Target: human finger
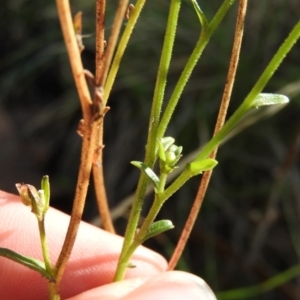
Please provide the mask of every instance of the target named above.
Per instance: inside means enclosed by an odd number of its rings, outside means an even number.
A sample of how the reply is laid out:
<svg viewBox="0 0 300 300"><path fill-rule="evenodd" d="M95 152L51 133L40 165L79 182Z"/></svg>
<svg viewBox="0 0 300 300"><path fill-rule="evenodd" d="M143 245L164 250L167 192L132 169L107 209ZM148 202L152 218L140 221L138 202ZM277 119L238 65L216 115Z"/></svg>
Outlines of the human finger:
<svg viewBox="0 0 300 300"><path fill-rule="evenodd" d="M61 284L61 290L62 298L67 298L98 286L112 282L123 240L122 237L108 233L82 221L74 247ZM30 208L21 204L20 197L0 191L0 247L8 248L25 255L42 259L41 248L36 217L30 212ZM1 280L0 293L6 299L47 299L47 282L40 274L21 265L0 256L0 276ZM50 208L46 216L45 224L52 265L56 261L62 246L69 221L69 216L54 209ZM158 254L144 247L139 247L130 261L137 267L128 270L126 274L127 278L151 276L166 270L166 261Z"/></svg>
<svg viewBox="0 0 300 300"><path fill-rule="evenodd" d="M138 278L130 279L119 282L113 283L93 289L71 298L67 300L96 300L100 299L111 300L141 300L139 299L148 300L163 300L167 299L178 300L216 300L216 297L208 285L200 278L189 273L178 271L172 271L170 272L166 272L147 278Z"/></svg>

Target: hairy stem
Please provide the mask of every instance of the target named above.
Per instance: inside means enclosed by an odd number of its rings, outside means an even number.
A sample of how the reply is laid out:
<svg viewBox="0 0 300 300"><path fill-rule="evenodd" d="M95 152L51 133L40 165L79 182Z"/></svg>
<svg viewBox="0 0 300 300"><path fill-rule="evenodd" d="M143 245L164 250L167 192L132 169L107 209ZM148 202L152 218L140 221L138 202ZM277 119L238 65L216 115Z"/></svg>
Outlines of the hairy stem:
<svg viewBox="0 0 300 300"><path fill-rule="evenodd" d="M81 160L76 189L75 196L72 209L70 222L64 243L55 267L55 276L57 284L59 284L65 269L66 265L71 254L72 249L74 245L79 226L83 211L88 188L90 175L92 169L92 165L94 157L97 132L98 128L98 124L94 122L94 123L85 125L81 155Z"/></svg>
<svg viewBox="0 0 300 300"><path fill-rule="evenodd" d="M75 34L70 8L69 1L67 0L56 0L59 18L67 50L74 79L79 96L83 114L84 120L91 120L91 113L90 106L92 102L89 91L86 81L83 69L80 53L76 39Z"/></svg>
<svg viewBox="0 0 300 300"><path fill-rule="evenodd" d="M100 125L92 121L91 103L92 103L83 70L79 49L77 44L68 0L56 0L57 8L65 42L67 49L74 78L79 95L83 113L84 121L84 133L82 146L80 167L71 217L65 240L61 251L55 266L54 273L56 284L56 289L59 290L59 286L67 263L71 253L75 240L82 215L86 197L95 149L95 145L98 127Z"/></svg>
<svg viewBox="0 0 300 300"><path fill-rule="evenodd" d="M51 266L50 256L49 253L49 249L47 244L46 233L45 229L44 216L43 216L42 220L38 220L38 223L40 238L42 249L43 258L45 265L46 270L49 274L53 274L53 270ZM49 296L50 300L60 300L59 290L59 286L54 282L49 281L48 284L48 288Z"/></svg>
<svg viewBox="0 0 300 300"><path fill-rule="evenodd" d="M38 224L39 230L40 238L42 249L43 257L46 269L50 274L53 273L52 270L50 258L49 251L47 243L45 228L44 223L44 218L43 216L42 220L38 220Z"/></svg>
<svg viewBox="0 0 300 300"><path fill-rule="evenodd" d="M117 42L123 22L126 11L128 6L129 0L120 0L119 3L112 27L111 33L108 41L105 53L104 60L104 66L101 85L105 85L105 84L107 77L108 71L110 67Z"/></svg>
<svg viewBox="0 0 300 300"><path fill-rule="evenodd" d="M102 81L103 72L104 60L104 42L105 36L104 38L105 32L105 16L106 0L97 0L96 3L96 65L95 80L95 84L96 86L100 86Z"/></svg>
<svg viewBox="0 0 300 300"><path fill-rule="evenodd" d="M217 120L215 127L214 134L215 134L221 129L225 122L227 112L231 96L236 74L240 53L244 28L244 24L246 13L247 4L247 0L240 0L237 20L236 24L235 33L230 63L225 86ZM173 254L169 262L168 270L173 270L176 266L181 256L189 236L191 232L198 215L211 177L213 170L208 171L204 172L196 197L185 225ZM214 159L217 154L217 146L210 155L209 157Z"/></svg>
<svg viewBox="0 0 300 300"><path fill-rule="evenodd" d="M100 216L103 222L104 229L112 233L115 232L111 218L109 208L107 196L104 182L103 165L103 147L104 149L103 139L104 113L102 117L102 122L100 122L98 130L95 137L96 143L93 165L93 177L97 204ZM93 102L95 110L101 110L95 113L101 113L104 111L103 96L102 90L99 91L102 87L103 78L105 70L105 50L104 52L105 38L104 34L105 32L105 16L106 0L97 0L96 5L96 55L95 68L96 70L94 86L94 98Z"/></svg>
<svg viewBox="0 0 300 300"><path fill-rule="evenodd" d="M166 81L166 76L168 71L172 53L180 5L180 1L176 0L172 0L171 2L165 37L159 66L156 84L150 116L148 137L146 149L145 164L151 168L153 167L155 160L155 148L157 140L157 132ZM148 180L142 171L139 181L128 222L124 239L124 241L115 276L115 281L120 280L123 278L130 255L128 255L128 250L134 242L134 236L138 225L148 181Z"/></svg>
<svg viewBox="0 0 300 300"><path fill-rule="evenodd" d="M230 118L224 125L220 131L205 145L197 156L195 160L201 160L207 158L213 150L216 147L220 144L222 140L226 137L242 118L252 107L254 101L257 96L261 92L280 65L285 57L299 38L300 36L300 21L298 21L292 30L289 35L280 47L267 66L243 102Z"/></svg>
<svg viewBox="0 0 300 300"><path fill-rule="evenodd" d="M103 139L103 127L104 123L101 121L98 132L97 143L96 141L98 147L95 151L95 158L93 162L93 177L94 183L97 202L100 217L102 221L103 227L107 232L115 233L115 231L110 212L106 192L104 181L103 166L103 147L102 143Z"/></svg>
<svg viewBox="0 0 300 300"><path fill-rule="evenodd" d="M104 95L103 104L106 105L106 104L114 82L116 77L117 72L118 72L121 60L123 56L128 43L130 37L132 33L138 18L143 8L146 1L147 0L138 0L134 8L132 13L131 13L126 27L124 31L120 41L114 58L112 64L111 68L108 75L106 83L105 82Z"/></svg>
<svg viewBox="0 0 300 300"><path fill-rule="evenodd" d="M207 32L206 30L202 30L198 41L181 74L162 117L158 130L157 138L162 138L165 133L178 102L183 91L196 65L202 54L212 35L215 31L218 26L225 16L231 6L235 0L225 0L216 14L209 26Z"/></svg>

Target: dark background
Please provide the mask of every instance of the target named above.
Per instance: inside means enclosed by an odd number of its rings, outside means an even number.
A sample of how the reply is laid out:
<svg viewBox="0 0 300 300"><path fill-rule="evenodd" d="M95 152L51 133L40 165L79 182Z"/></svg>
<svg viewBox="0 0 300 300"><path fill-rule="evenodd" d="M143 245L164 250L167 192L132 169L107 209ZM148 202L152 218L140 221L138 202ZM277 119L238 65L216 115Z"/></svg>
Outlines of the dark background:
<svg viewBox="0 0 300 300"><path fill-rule="evenodd" d="M300 102L300 47L297 43L266 88L265 93L282 91L291 98L291 103L274 111L270 108L256 111L238 126L234 136L221 147L218 157L219 164L215 171L201 212L179 266L204 278L216 292L229 289L257 284L299 263L300 259L300 184L299 156ZM59 25L54 1L0 0L0 188L16 194L15 183L24 182L39 186L42 175L49 174L51 183L52 206L70 213L77 176L81 140L76 131L81 115L80 107ZM108 104L111 108L105 119L105 178L111 208L122 207L123 199L133 193L139 173L129 162L133 160L143 160L149 112L169 2L153 0L147 3L127 50ZM214 35L183 94L167 134L176 138L176 144L184 147L184 157L201 147L212 134L226 76L231 49L237 6L236 2ZM300 17L300 0L250 0L241 58L229 113L233 112L245 97L275 52ZM169 258L175 246L200 182L198 177L192 180L166 203L159 217L171 219L176 226L173 230L154 239L146 244ZM199 36L200 24L190 1L183 0L174 52L166 94L168 98ZM93 1L71 1L73 12L83 11L84 34L91 34L84 40L85 50L82 55L85 68L94 71L95 10ZM300 299L300 276L275 290L250 299ZM88 221L96 222L97 210L91 185L84 217ZM221 0L199 1L202 9L210 20L221 4ZM117 1L109 1L106 28L108 37ZM123 234L128 213L126 209L116 221L118 234Z"/></svg>

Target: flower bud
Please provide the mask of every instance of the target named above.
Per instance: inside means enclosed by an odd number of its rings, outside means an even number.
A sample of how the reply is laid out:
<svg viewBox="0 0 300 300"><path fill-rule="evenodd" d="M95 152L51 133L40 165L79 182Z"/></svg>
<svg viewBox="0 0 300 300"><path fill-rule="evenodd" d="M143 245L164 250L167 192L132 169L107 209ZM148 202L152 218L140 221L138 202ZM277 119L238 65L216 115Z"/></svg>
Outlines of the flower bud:
<svg viewBox="0 0 300 300"><path fill-rule="evenodd" d="M18 183L17 182L16 187L20 195L22 203L27 206L33 205L32 204L32 192L37 194L38 193L35 187L31 185L27 184L22 184Z"/></svg>

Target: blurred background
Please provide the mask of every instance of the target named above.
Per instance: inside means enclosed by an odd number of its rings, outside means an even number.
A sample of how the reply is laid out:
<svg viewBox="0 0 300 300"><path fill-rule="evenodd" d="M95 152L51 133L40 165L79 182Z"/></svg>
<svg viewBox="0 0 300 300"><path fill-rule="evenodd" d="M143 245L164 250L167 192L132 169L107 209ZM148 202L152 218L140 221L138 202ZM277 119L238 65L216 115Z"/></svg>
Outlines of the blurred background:
<svg viewBox="0 0 300 300"><path fill-rule="evenodd" d="M290 103L285 106L258 110L247 116L220 149L218 156L219 164L215 170L199 217L178 267L203 277L215 292L256 285L276 275L283 276L282 272L300 263L300 176L299 157L300 133L300 47L298 42L263 92L280 92L290 97ZM54 0L0 0L0 132L0 189L16 194L15 182L29 183L39 187L41 177L47 173L50 177L53 206L67 213L71 210L78 170L81 140L76 131L81 115L80 107L61 33ZM111 108L105 119L105 178L109 202L112 209L118 234L123 235L129 210L128 197L134 192L139 173L129 162L133 160L143 160L149 113L168 10L169 1L150 0L146 5L130 42L108 104ZM184 160L197 151L212 135L228 67L234 30L237 7L236 2L211 40L196 68L182 96L167 134L176 138L176 144L183 146ZM241 57L229 114L233 112L245 97L275 52L300 17L300 0L250 0ZM196 193L200 177L191 180L166 203L158 217L173 220L176 228L151 240L146 244L169 259L176 244ZM190 1L183 0L166 95L167 100L199 36L200 24ZM83 40L85 47L82 57L86 69L94 72L95 1L72 0L73 14L81 10L83 14L83 34L90 35ZM232 296L226 299L300 299L300 274L299 267L291 280L270 291L251 296L247 292L236 298ZM98 223L93 186L91 184L84 216L85 221ZM197 0L210 21L223 1L219 0L205 1ZM118 0L107 2L106 32L108 37ZM151 203L151 194L145 208Z"/></svg>

